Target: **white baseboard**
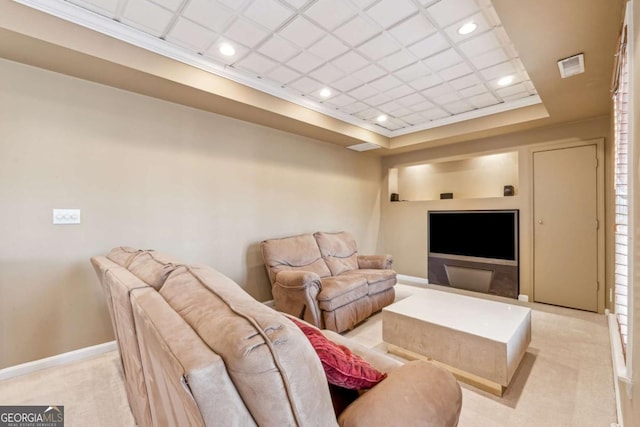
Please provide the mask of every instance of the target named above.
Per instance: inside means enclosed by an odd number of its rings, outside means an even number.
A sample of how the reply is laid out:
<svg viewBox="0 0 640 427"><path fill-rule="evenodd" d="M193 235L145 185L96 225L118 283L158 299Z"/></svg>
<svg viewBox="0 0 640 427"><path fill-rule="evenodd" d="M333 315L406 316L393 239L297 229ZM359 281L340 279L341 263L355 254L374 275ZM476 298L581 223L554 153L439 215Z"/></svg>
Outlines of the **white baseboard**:
<svg viewBox="0 0 640 427"><path fill-rule="evenodd" d="M0 370L0 381L16 377L38 371L49 367L58 366L85 359L117 349L116 342L111 340L110 342L105 343L83 348L69 352L9 367Z"/></svg>

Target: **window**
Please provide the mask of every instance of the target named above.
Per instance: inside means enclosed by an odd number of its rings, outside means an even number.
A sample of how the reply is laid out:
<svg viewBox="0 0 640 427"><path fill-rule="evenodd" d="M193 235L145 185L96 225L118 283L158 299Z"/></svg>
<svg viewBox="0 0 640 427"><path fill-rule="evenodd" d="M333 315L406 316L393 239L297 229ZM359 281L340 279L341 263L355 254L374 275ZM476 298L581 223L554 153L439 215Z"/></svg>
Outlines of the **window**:
<svg viewBox="0 0 640 427"><path fill-rule="evenodd" d="M615 216L615 311L619 325L624 350L626 350L628 327L628 303L630 270L629 265L629 151L629 70L626 46L627 42L627 28L625 25L621 34L613 86L615 147L614 148L615 163L614 168Z"/></svg>

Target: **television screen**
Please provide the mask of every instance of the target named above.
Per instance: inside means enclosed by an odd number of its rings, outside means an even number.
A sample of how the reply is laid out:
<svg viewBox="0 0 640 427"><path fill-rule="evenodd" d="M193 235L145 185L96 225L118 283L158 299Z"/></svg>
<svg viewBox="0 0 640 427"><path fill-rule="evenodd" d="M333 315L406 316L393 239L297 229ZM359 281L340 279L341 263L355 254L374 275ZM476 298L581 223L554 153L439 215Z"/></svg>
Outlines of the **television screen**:
<svg viewBox="0 0 640 427"><path fill-rule="evenodd" d="M429 253L497 259L502 260L516 261L518 254L518 210L489 210L485 211L429 211Z"/></svg>

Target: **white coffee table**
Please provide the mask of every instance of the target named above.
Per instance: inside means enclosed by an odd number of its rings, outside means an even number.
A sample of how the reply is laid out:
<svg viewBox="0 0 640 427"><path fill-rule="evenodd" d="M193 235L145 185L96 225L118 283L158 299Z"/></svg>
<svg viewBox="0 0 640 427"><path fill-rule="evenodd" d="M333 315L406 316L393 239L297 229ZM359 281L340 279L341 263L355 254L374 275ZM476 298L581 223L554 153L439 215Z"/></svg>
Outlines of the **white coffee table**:
<svg viewBox="0 0 640 427"><path fill-rule="evenodd" d="M443 365L452 371L458 379L500 396L511 380L529 345L531 338L531 310L525 307L452 293L433 290L421 290L421 292L384 308L382 314L383 338L390 352L409 359L427 359Z"/></svg>

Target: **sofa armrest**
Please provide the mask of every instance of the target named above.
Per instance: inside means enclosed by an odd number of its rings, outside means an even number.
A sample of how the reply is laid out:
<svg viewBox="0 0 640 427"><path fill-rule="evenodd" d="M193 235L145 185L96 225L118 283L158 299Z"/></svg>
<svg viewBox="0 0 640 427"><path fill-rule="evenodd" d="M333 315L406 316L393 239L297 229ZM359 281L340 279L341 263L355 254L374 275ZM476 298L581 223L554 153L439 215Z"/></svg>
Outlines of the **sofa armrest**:
<svg viewBox="0 0 640 427"><path fill-rule="evenodd" d="M359 255L357 257L359 269L391 269L393 261L392 255Z"/></svg>
<svg viewBox="0 0 640 427"><path fill-rule="evenodd" d="M462 393L459 385L451 373L431 363L423 361L413 361L393 370L387 378L361 396L343 411L338 420L340 427L361 427L400 425L404 427L418 426L427 427L455 427L458 423L462 402Z"/></svg>
<svg viewBox="0 0 640 427"><path fill-rule="evenodd" d="M276 310L283 312L304 320L318 327L322 327L322 319L317 300L317 296L322 288L320 277L316 273L305 271L299 271L285 270L277 273L272 289L274 300Z"/></svg>

